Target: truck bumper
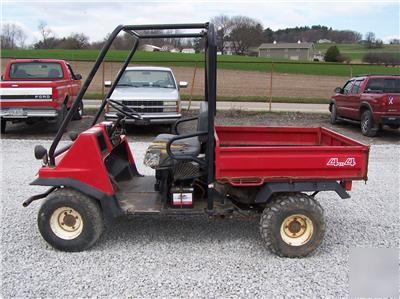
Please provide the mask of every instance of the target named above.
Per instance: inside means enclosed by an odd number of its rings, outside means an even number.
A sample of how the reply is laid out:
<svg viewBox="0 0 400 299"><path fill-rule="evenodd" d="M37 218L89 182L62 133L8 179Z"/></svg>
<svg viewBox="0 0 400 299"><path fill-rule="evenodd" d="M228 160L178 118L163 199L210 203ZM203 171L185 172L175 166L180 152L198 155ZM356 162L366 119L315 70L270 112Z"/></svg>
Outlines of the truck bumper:
<svg viewBox="0 0 400 299"><path fill-rule="evenodd" d="M180 119L182 115L179 113L175 113L167 114L169 113L157 114L153 114L147 113L145 114L141 114L142 118L143 119L134 119L126 118L125 122L129 124L147 125L152 124L171 124L176 122L176 120ZM105 114L105 119L108 120L116 120L117 118L116 114L111 112Z"/></svg>
<svg viewBox="0 0 400 299"><path fill-rule="evenodd" d="M55 118L58 114L57 110L56 110L52 108L38 108L16 107L7 107L9 108L2 107L0 110L0 117L4 119L11 119L9 120L16 119L39 118Z"/></svg>
<svg viewBox="0 0 400 299"><path fill-rule="evenodd" d="M385 116L381 118L381 121L382 125L389 125L400 126L400 116Z"/></svg>

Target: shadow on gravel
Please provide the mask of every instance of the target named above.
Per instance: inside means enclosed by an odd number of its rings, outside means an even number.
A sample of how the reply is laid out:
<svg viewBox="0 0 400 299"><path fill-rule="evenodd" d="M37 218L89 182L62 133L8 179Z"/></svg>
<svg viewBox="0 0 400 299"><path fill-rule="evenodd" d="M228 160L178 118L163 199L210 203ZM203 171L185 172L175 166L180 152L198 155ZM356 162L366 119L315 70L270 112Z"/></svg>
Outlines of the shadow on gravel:
<svg viewBox="0 0 400 299"><path fill-rule="evenodd" d="M173 244L173 242L197 243L208 242L248 242L260 248L264 249L258 230L258 217L251 218L235 217L232 219L223 219L215 218L209 219L205 216L151 216L132 216L127 219L122 219L108 226L97 246L98 249L108 248L111 246L122 247L133 242L157 243Z"/></svg>

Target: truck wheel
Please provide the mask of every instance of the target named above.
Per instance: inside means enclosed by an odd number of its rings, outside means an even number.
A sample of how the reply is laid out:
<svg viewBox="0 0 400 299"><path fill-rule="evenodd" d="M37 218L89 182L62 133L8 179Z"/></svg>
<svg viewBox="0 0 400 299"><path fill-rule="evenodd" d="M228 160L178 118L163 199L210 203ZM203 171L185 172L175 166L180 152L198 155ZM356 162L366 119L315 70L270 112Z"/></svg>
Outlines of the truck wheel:
<svg viewBox="0 0 400 299"><path fill-rule="evenodd" d="M362 113L361 120L361 130L362 134L369 137L373 137L377 135L378 129L378 128L374 123L372 112L370 110L366 110Z"/></svg>
<svg viewBox="0 0 400 299"><path fill-rule="evenodd" d="M103 217L101 209L98 203L93 199L75 190L67 188L63 188L55 191L49 195L41 207L38 214L38 224L39 230L43 238L52 246L57 249L64 251L81 251L89 248L96 242L102 233L104 228Z"/></svg>
<svg viewBox="0 0 400 299"><path fill-rule="evenodd" d="M84 112L83 102L81 101L78 107L78 109L74 114L72 118L74 120L81 120Z"/></svg>
<svg viewBox="0 0 400 299"><path fill-rule="evenodd" d="M67 112L67 109L65 105L62 105L61 109L60 109L58 114L56 118L55 119L55 123L53 129L54 132L58 132L59 128L60 128L65 117Z"/></svg>
<svg viewBox="0 0 400 299"><path fill-rule="evenodd" d="M322 242L325 232L325 225L323 209L318 202L308 195L301 193L291 193L278 196L264 211L261 217L260 224L260 233L268 248L277 255L284 257L302 257L306 256L315 250Z"/></svg>
<svg viewBox="0 0 400 299"><path fill-rule="evenodd" d="M6 121L5 119L1 119L1 133L4 134L5 134L6 130Z"/></svg>
<svg viewBox="0 0 400 299"><path fill-rule="evenodd" d="M336 124L338 123L337 114L337 108L336 104L333 103L331 106L331 110L330 121L331 124Z"/></svg>

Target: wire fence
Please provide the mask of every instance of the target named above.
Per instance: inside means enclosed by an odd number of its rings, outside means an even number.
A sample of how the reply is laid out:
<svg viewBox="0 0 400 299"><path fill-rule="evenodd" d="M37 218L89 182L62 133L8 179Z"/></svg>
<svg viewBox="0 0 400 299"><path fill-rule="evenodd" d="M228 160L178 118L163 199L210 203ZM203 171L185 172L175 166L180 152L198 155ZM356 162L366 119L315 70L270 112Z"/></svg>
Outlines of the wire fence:
<svg viewBox="0 0 400 299"><path fill-rule="evenodd" d="M314 63L300 62L256 62L226 60L218 62L217 91L218 101L253 101L264 102L271 107L271 102L290 102L323 103L328 101L332 95L335 87L343 85L347 79L353 76L368 73L385 73L400 74L399 67L389 67L361 64ZM135 61L130 65L159 65L171 67L178 81L189 81L189 87L181 90L183 98L190 101L202 98L204 91L204 65L202 61L178 61L174 60L164 61ZM88 90L88 97L102 97L106 92L103 81L114 80L123 62L119 61L104 61ZM74 60L69 62L76 73L80 73L85 79L95 62L91 60ZM7 62L7 58L2 58L2 66Z"/></svg>

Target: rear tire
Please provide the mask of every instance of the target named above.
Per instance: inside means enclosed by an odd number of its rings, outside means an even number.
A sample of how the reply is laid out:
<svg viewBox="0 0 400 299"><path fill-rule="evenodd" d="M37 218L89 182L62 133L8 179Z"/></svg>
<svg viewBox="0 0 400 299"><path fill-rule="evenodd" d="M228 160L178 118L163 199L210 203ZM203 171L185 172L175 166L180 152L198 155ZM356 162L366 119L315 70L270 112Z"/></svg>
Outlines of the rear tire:
<svg viewBox="0 0 400 299"><path fill-rule="evenodd" d="M5 134L6 132L6 121L5 119L1 119L1 134Z"/></svg>
<svg viewBox="0 0 400 299"><path fill-rule="evenodd" d="M67 109L65 105L62 105L61 109L59 110L58 114L55 119L55 123L53 128L53 132L57 133L61 126L66 115L67 111Z"/></svg>
<svg viewBox="0 0 400 299"><path fill-rule="evenodd" d="M41 207L38 214L38 224L39 230L43 238L53 247L59 250L72 252L85 250L91 247L100 237L104 229L104 224L102 212L99 203L95 200L75 190L67 188L63 188L55 191L49 195Z"/></svg>
<svg viewBox="0 0 400 299"><path fill-rule="evenodd" d="M81 101L79 105L78 109L74 114L72 118L74 120L81 120L83 116L84 112L84 110L83 101Z"/></svg>
<svg viewBox="0 0 400 299"><path fill-rule="evenodd" d="M366 110L362 113L361 120L361 130L362 134L369 137L373 137L377 135L379 129L374 122L372 113L370 110Z"/></svg>
<svg viewBox="0 0 400 299"><path fill-rule="evenodd" d="M336 124L338 123L337 114L337 108L336 104L333 103L331 106L331 110L330 121L331 124Z"/></svg>
<svg viewBox="0 0 400 299"><path fill-rule="evenodd" d="M323 209L317 201L308 195L301 193L287 193L277 196L265 209L260 220L260 233L267 247L274 253L282 257L304 257L308 255L318 248L318 246L322 243L326 228Z"/></svg>

